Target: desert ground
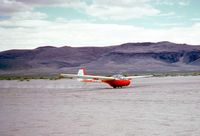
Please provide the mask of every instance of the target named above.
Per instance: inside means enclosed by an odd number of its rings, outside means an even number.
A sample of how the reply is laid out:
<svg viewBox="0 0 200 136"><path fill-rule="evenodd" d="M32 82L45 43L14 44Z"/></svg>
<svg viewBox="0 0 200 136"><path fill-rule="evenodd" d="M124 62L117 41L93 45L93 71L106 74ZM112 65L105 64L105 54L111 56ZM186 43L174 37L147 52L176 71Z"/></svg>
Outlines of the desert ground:
<svg viewBox="0 0 200 136"><path fill-rule="evenodd" d="M156 77L136 79L132 82L131 86L120 89L113 89L106 84L90 83L84 84L71 79L51 80L12 81L0 80L0 136L112 136L199 136L200 132L200 76L179 76L177 77Z"/></svg>

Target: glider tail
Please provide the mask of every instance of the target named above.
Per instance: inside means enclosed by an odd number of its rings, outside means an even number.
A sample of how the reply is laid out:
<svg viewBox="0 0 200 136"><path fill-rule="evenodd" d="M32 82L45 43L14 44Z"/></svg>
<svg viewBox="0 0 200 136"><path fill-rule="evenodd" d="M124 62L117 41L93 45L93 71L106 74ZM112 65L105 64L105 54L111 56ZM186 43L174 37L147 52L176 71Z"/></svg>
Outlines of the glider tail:
<svg viewBox="0 0 200 136"><path fill-rule="evenodd" d="M84 68L83 68L79 69L79 70L77 74L79 76L84 76L86 73ZM85 81L81 78L77 78L78 81L82 82Z"/></svg>
<svg viewBox="0 0 200 136"><path fill-rule="evenodd" d="M79 70L77 75L79 76L82 76L86 74L85 70L86 69L82 68L80 69Z"/></svg>

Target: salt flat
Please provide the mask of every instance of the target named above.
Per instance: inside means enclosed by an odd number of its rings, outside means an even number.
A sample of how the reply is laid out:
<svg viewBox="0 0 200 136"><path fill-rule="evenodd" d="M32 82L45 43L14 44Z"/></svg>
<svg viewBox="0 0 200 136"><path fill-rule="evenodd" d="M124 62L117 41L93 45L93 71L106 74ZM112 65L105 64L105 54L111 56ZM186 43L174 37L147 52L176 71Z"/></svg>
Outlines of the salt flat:
<svg viewBox="0 0 200 136"><path fill-rule="evenodd" d="M86 84L78 82L74 80L43 80L19 81L0 81L0 136L83 136L105 136L109 135L118 136L199 136L200 132L200 76L191 76L183 77L157 77L138 79L133 80L133 82L130 87L119 89L113 89L105 84Z"/></svg>

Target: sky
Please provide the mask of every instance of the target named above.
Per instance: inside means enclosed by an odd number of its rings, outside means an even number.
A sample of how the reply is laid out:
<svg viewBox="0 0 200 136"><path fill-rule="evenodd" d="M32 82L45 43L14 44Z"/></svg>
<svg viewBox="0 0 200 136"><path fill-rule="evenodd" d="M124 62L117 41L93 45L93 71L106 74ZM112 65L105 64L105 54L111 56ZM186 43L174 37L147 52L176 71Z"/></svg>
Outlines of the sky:
<svg viewBox="0 0 200 136"><path fill-rule="evenodd" d="M33 49L42 46L55 46L59 47L64 46L80 47L85 46L102 46L117 45L129 42L151 42L168 41L178 43L185 43L195 45L200 45L200 0L0 0L0 51L11 49Z"/></svg>

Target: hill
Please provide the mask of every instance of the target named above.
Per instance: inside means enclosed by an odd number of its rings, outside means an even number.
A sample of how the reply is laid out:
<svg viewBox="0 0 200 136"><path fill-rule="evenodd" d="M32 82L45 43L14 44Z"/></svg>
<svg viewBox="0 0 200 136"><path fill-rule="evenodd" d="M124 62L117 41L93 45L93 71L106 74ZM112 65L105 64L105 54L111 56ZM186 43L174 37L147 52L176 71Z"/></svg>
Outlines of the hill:
<svg viewBox="0 0 200 136"><path fill-rule="evenodd" d="M70 46L58 47L46 46L37 48L32 50L11 50L0 52L0 75L9 74L23 74L27 75L50 74L54 74L62 72L76 72L78 68L82 67L86 67L90 72L99 73L104 73L143 72L171 72L176 71L180 72L189 71L200 71L200 46L193 46L185 44L178 44L164 41L164 42L153 43L149 42L141 43L127 43L120 45L105 47L68 47Z"/></svg>

